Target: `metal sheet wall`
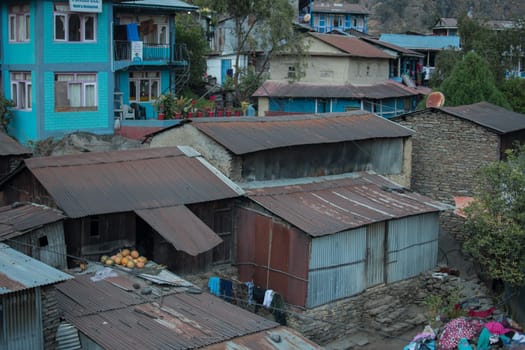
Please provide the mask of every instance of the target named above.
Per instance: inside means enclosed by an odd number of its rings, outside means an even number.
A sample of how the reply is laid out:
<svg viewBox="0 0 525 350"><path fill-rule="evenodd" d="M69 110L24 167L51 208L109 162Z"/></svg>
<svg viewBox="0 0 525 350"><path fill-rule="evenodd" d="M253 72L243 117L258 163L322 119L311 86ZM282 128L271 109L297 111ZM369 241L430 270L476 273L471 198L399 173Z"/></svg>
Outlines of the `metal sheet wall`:
<svg viewBox="0 0 525 350"><path fill-rule="evenodd" d="M439 226L439 214L436 212L389 221L388 225L387 244L388 249L387 254L387 282L389 283L398 281L412 277L435 266L437 262Z"/></svg>
<svg viewBox="0 0 525 350"><path fill-rule="evenodd" d="M381 222L373 224L367 226L367 264L366 268L367 280L367 287L371 287L384 282L385 251L385 222Z"/></svg>
<svg viewBox="0 0 525 350"><path fill-rule="evenodd" d="M2 318L3 327L2 331L3 337L0 337L0 344L2 349L8 350L43 349L42 312L40 288L34 288L8 294L3 296L1 305L3 313L3 320Z"/></svg>
<svg viewBox="0 0 525 350"><path fill-rule="evenodd" d="M365 270L366 258L366 227L362 227L357 229L312 239L311 253L309 265L309 278L307 301L307 307L313 307L317 306L359 293L366 288Z"/></svg>

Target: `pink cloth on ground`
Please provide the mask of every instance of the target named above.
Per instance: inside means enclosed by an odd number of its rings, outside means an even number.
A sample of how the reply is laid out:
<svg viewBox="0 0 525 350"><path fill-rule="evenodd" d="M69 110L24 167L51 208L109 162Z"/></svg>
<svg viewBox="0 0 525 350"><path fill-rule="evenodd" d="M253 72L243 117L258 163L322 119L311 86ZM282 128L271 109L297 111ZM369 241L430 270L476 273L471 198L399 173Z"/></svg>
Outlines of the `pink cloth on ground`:
<svg viewBox="0 0 525 350"><path fill-rule="evenodd" d="M501 323L494 321L489 322L485 323L484 327L488 329L491 334L502 335L510 331L512 331L512 329L508 329L504 327Z"/></svg>

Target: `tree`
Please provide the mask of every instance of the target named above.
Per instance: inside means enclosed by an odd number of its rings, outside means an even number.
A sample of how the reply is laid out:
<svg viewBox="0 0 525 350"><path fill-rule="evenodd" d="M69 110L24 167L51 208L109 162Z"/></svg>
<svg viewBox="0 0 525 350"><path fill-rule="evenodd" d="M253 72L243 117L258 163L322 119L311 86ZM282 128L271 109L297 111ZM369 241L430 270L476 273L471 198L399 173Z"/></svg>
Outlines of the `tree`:
<svg viewBox="0 0 525 350"><path fill-rule="evenodd" d="M207 69L206 54L209 48L205 36L204 31L194 16L183 14L177 16L176 27L176 37L177 43L186 45L189 56L190 68L189 86L194 89L200 89L204 84L203 76L205 75Z"/></svg>
<svg viewBox="0 0 525 350"><path fill-rule="evenodd" d="M12 107L16 107L14 101L10 100L9 100L2 94L0 94L0 125L3 129L3 131L7 133L8 127L12 119L13 115L11 109Z"/></svg>
<svg viewBox="0 0 525 350"><path fill-rule="evenodd" d="M443 81L439 88L444 94L446 98L445 102L447 106L454 106L470 104L485 101L510 109L510 107L503 94L496 86L495 79L486 61L474 52L470 52L465 55L463 59L456 64L453 69L450 76Z"/></svg>
<svg viewBox="0 0 525 350"><path fill-rule="evenodd" d="M517 78L513 78L504 81L501 86L501 90L505 96L511 107L513 111L520 113L525 114L525 79Z"/></svg>
<svg viewBox="0 0 525 350"><path fill-rule="evenodd" d="M449 76L453 70L454 66L460 61L463 55L461 52L453 49L448 49L441 51L437 54L436 59L435 69L431 77L429 85L433 87L436 87L442 84L445 78Z"/></svg>
<svg viewBox="0 0 525 350"><path fill-rule="evenodd" d="M525 285L525 146L520 147L506 152L507 157L505 161L493 163L481 169L479 188L476 193L475 200L466 210L467 215L466 228L470 234L465 243L465 248L485 269L490 278L502 281L517 287Z"/></svg>
<svg viewBox="0 0 525 350"><path fill-rule="evenodd" d="M241 101L245 91L247 81L260 82L266 71L271 58L280 54L287 54L293 57L297 78L301 77L304 70L304 58L306 50L305 44L299 32L295 30L293 23L294 19L294 9L288 0L203 0L195 2L202 6L208 6L219 14L231 19L234 23L233 35L236 41L234 49L235 53L234 72L232 83L237 104ZM241 55L262 52L263 56L262 62L258 62L257 69L250 67L251 71L242 70L240 66ZM259 86L248 86L252 91ZM244 84L240 81L246 76Z"/></svg>

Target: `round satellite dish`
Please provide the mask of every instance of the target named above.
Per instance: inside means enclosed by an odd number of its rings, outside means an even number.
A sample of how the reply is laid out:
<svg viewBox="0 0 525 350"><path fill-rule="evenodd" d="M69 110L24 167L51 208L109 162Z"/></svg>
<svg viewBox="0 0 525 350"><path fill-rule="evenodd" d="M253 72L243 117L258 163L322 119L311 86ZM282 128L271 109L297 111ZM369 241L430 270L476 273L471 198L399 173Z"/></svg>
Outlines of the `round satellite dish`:
<svg viewBox="0 0 525 350"><path fill-rule="evenodd" d="M309 22L311 18L311 15L309 14L305 14L303 18L304 23L305 22Z"/></svg>
<svg viewBox="0 0 525 350"><path fill-rule="evenodd" d="M436 91L429 94L426 101L426 108L436 107L440 107L444 105L445 99L445 95L444 97L443 93L439 92Z"/></svg>

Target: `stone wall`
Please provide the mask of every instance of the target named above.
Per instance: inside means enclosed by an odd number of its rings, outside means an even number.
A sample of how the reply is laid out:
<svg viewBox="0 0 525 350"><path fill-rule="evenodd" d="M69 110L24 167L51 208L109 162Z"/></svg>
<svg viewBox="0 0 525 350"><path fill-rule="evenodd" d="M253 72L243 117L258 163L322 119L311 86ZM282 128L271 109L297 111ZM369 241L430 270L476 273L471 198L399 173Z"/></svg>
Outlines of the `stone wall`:
<svg viewBox="0 0 525 350"><path fill-rule="evenodd" d="M463 300L474 296L481 301L480 305L481 309L492 306L492 300L488 297L489 293L480 281L476 279L466 281L457 276L449 275L443 279L435 278L430 270L410 279L387 285L383 285L372 288L356 296L344 299L311 309L305 309L285 304L287 326L294 328L313 341L321 345L325 345L341 337L350 336L360 332L368 334L379 333L383 336L398 336L416 327L428 324L429 318L428 309L425 303L429 296L439 296L443 298L454 291L460 291ZM274 316L266 309L247 304L247 289L243 282L237 280L235 268L226 266L204 274L184 276L189 281L206 290L209 277L214 276L233 280L233 304L273 320Z"/></svg>
<svg viewBox="0 0 525 350"><path fill-rule="evenodd" d="M405 115L396 119L398 123L412 129L416 132L413 136L412 174L411 189L417 192L453 205L453 196L471 196L476 183L475 172L482 166L491 162L499 160L500 139L498 135L474 123L455 117L443 112L434 110L426 110L419 112Z"/></svg>

